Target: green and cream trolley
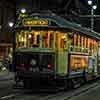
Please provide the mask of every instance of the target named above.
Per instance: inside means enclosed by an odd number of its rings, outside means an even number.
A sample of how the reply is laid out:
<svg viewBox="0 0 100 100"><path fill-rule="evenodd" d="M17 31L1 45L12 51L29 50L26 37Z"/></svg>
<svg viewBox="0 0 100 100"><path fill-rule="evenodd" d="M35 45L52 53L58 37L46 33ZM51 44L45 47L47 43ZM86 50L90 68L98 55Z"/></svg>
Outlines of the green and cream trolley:
<svg viewBox="0 0 100 100"><path fill-rule="evenodd" d="M76 24L70 22L56 15L52 14L41 14L35 13L28 16L17 22L17 23L14 29L13 46L14 53L13 58L13 64L15 69L16 77L15 76L16 82L21 81L22 81L25 87L32 87L35 83L39 85L49 84L50 85L54 83L58 86L62 86L67 87L71 85L74 86L78 85L85 81L90 80L99 75L100 67L99 69L100 63L99 65L100 49L99 44L100 38L99 34L95 32L91 32L88 28L84 28Z"/></svg>

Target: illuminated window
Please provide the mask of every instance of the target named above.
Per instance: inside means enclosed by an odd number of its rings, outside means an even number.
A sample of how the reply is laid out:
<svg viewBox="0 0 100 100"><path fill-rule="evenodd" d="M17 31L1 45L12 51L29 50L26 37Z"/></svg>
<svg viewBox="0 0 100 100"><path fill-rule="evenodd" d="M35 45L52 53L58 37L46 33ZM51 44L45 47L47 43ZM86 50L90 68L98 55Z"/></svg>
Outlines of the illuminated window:
<svg viewBox="0 0 100 100"><path fill-rule="evenodd" d="M32 31L30 35L29 33L29 44L31 48L34 43L34 33Z"/></svg>
<svg viewBox="0 0 100 100"><path fill-rule="evenodd" d="M66 48L67 35L64 33L62 33L61 36L61 48Z"/></svg>
<svg viewBox="0 0 100 100"><path fill-rule="evenodd" d="M19 31L16 35L16 45L18 48L21 47L21 33Z"/></svg>
<svg viewBox="0 0 100 100"><path fill-rule="evenodd" d="M85 45L87 45L86 42L87 42L87 38L85 36L84 39L84 48L88 47Z"/></svg>
<svg viewBox="0 0 100 100"><path fill-rule="evenodd" d="M77 36L78 35L74 34L74 46L78 45L77 44Z"/></svg>
<svg viewBox="0 0 100 100"><path fill-rule="evenodd" d="M72 46L74 46L74 32L70 33L72 34L71 43Z"/></svg>
<svg viewBox="0 0 100 100"><path fill-rule="evenodd" d="M60 40L60 33L58 32L56 32L56 48L60 48L60 42L59 44Z"/></svg>
<svg viewBox="0 0 100 100"><path fill-rule="evenodd" d="M21 31L17 33L16 36L16 47L19 48L23 48L21 47L26 48L28 47L28 33L25 31Z"/></svg>
<svg viewBox="0 0 100 100"><path fill-rule="evenodd" d="M89 50L90 46L90 39L88 37L88 43L87 47Z"/></svg>
<svg viewBox="0 0 100 100"><path fill-rule="evenodd" d="M48 33L49 32L45 31L40 32L42 33L42 47L44 48L48 48L49 47L48 38Z"/></svg>
<svg viewBox="0 0 100 100"><path fill-rule="evenodd" d="M56 32L51 30L47 31L42 31L44 30L40 31L37 31L33 30L29 32L30 31L25 31L25 30L18 32L16 35L16 47L19 48L28 48L32 47L30 48L35 47L40 47L40 44L42 48L54 48L56 45L56 48L66 48L67 47L66 43L67 45L66 41L67 43L67 33L64 33L57 31ZM40 37L41 35L41 39ZM55 42L57 43L54 43Z"/></svg>
<svg viewBox="0 0 100 100"><path fill-rule="evenodd" d="M30 47L39 47L40 43L40 32L38 31L32 31L30 35L29 33L29 37L28 35L29 39L30 43L29 41L30 44Z"/></svg>
<svg viewBox="0 0 100 100"><path fill-rule="evenodd" d="M81 45L83 49L84 46L84 37L82 35L81 40Z"/></svg>
<svg viewBox="0 0 100 100"><path fill-rule="evenodd" d="M88 48L88 38L86 36L86 48Z"/></svg>
<svg viewBox="0 0 100 100"><path fill-rule="evenodd" d="M90 39L90 50L92 50L92 39Z"/></svg>
<svg viewBox="0 0 100 100"><path fill-rule="evenodd" d="M54 36L54 32L50 32L50 48L53 48Z"/></svg>
<svg viewBox="0 0 100 100"><path fill-rule="evenodd" d="M54 31L42 31L42 47L45 48L53 48L54 36Z"/></svg>
<svg viewBox="0 0 100 100"><path fill-rule="evenodd" d="M80 47L80 35L78 33L78 47Z"/></svg>
<svg viewBox="0 0 100 100"><path fill-rule="evenodd" d="M85 36L83 36L83 46L85 49Z"/></svg>
<svg viewBox="0 0 100 100"><path fill-rule="evenodd" d="M66 33L56 32L56 48L66 48L67 46L66 47L67 38L67 34Z"/></svg>

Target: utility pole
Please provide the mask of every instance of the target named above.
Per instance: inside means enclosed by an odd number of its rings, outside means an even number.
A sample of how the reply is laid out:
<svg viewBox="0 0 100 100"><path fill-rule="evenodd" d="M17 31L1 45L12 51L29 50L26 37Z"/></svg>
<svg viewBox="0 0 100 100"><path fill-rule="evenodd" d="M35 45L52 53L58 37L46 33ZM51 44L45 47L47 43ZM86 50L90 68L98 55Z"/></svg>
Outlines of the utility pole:
<svg viewBox="0 0 100 100"><path fill-rule="evenodd" d="M88 5L92 6L91 7L91 31L93 31L94 27L94 20L93 15L94 17L94 10L98 7L95 5L93 5L93 1L92 0L88 0Z"/></svg>
<svg viewBox="0 0 100 100"><path fill-rule="evenodd" d="M91 10L91 30L95 29L94 28L94 18L93 17L94 13L94 9L92 7Z"/></svg>

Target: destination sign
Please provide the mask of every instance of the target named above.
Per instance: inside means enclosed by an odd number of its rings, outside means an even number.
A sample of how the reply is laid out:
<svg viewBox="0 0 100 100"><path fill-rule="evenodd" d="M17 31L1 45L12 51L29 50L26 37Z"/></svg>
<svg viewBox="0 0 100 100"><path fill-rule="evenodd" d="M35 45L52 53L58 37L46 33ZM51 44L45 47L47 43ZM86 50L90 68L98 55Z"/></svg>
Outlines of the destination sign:
<svg viewBox="0 0 100 100"><path fill-rule="evenodd" d="M49 23L48 20L24 20L23 23L24 26L48 26Z"/></svg>

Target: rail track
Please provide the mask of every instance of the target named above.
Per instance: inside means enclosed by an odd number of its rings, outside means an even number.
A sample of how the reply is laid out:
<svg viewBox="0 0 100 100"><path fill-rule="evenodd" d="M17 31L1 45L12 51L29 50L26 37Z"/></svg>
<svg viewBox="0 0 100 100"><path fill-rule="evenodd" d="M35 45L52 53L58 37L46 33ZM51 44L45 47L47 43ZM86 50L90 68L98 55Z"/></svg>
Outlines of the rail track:
<svg viewBox="0 0 100 100"><path fill-rule="evenodd" d="M80 95L86 92L92 90L90 89L94 89L100 87L100 80L95 81L97 82L88 83L76 89L69 90L67 91L63 91L55 92L55 93L48 90L49 91L45 91L43 90L42 92L42 90L39 92L35 92L27 90L23 90L22 88L22 90L16 89L14 89L13 93L10 94L2 97L1 96L0 100L70 100L70 99L75 97L76 96Z"/></svg>

